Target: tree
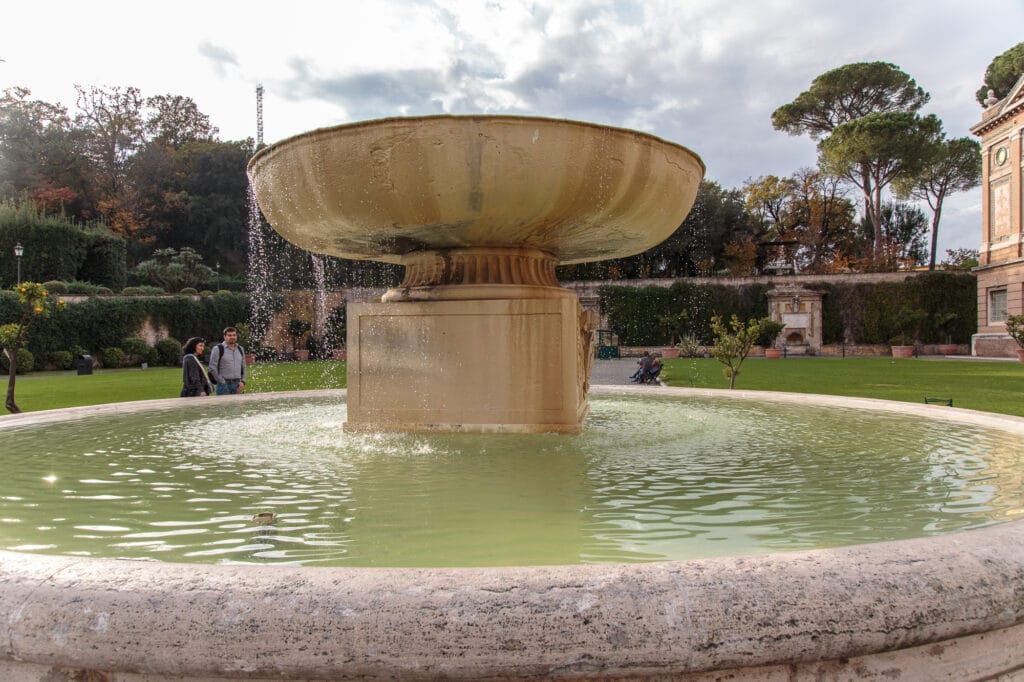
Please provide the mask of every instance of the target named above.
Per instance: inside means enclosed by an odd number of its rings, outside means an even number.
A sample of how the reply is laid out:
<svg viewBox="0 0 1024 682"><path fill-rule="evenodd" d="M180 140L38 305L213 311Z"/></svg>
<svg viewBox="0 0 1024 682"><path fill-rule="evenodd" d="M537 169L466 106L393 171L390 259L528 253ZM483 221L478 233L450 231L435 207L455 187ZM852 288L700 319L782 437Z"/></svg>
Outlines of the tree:
<svg viewBox="0 0 1024 682"><path fill-rule="evenodd" d="M897 112L917 112L931 97L908 75L892 64L881 62L849 64L821 74L813 80L810 88L802 93L792 102L776 109L772 115L773 126L792 135L806 134L816 140L828 135L839 126L872 113Z"/></svg>
<svg viewBox="0 0 1024 682"><path fill-rule="evenodd" d="M861 189L864 198L866 213L873 227L873 253L879 255L883 249L882 212L882 191L899 177L912 177L920 174L928 158L933 142L941 129L941 122L933 115L924 117L904 112L886 112L869 114L838 126L831 135L819 142L819 165L825 173L845 180Z"/></svg>
<svg viewBox="0 0 1024 682"><path fill-rule="evenodd" d="M985 107L990 91L997 100L1005 98L1024 72L1024 42L1020 42L992 60L987 69L983 84L976 94L977 101Z"/></svg>
<svg viewBox="0 0 1024 682"><path fill-rule="evenodd" d="M928 229L928 219L922 210L915 205L903 202L885 201L881 209L882 233L883 242L880 253L869 264L876 270L897 270L902 262L917 265L924 263L927 257L926 237ZM873 231L873 226L865 216L861 223L862 233L869 238Z"/></svg>
<svg viewBox="0 0 1024 682"><path fill-rule="evenodd" d="M79 149L81 136L77 134L64 107L30 99L31 91L18 87L4 90L0 98L0 197L20 199L25 196L31 197L40 210L50 213L61 212L81 217L88 209L87 165Z"/></svg>
<svg viewBox="0 0 1024 682"><path fill-rule="evenodd" d="M15 401L15 391L17 368L17 355L23 344L27 333L35 318L48 317L54 310L63 309L65 304L62 299L54 300L43 285L32 282L23 282L15 287L21 312L20 318L17 322L0 326L0 347L8 358L9 373L5 404L6 409L13 414L21 412Z"/></svg>
<svg viewBox="0 0 1024 682"><path fill-rule="evenodd" d="M854 219L854 207L846 197L839 181L815 169L805 168L799 170L790 177L764 176L748 181L743 188L747 209L760 222L760 230L767 239L786 245L775 247L784 250L785 260L795 262L801 271L822 272L833 270L841 256L857 251L861 242Z"/></svg>
<svg viewBox="0 0 1024 682"><path fill-rule="evenodd" d="M147 139L158 144L170 146L176 148L188 143L201 142L211 142L215 140L218 129L212 126L208 116L200 112L195 102L190 98L177 95L160 95L147 98L144 103L148 111L144 126Z"/></svg>
<svg viewBox="0 0 1024 682"><path fill-rule="evenodd" d="M752 348L757 342L762 333L762 326L771 322L770 318L752 319L743 324L734 313L727 327L719 315L711 316L711 328L714 335L714 343L712 349L712 355L725 366L724 372L729 381L729 388L733 389L742 364Z"/></svg>
<svg viewBox="0 0 1024 682"><path fill-rule="evenodd" d="M928 152L926 160L919 174L897 178L893 184L897 198L911 198L926 201L932 212L929 270L935 270L938 230L944 200L948 195L975 188L980 184L982 167L980 144L975 139L963 137L950 140L936 139Z"/></svg>
<svg viewBox="0 0 1024 682"><path fill-rule="evenodd" d="M140 263L135 269L136 274L147 278L168 291L179 291L186 287L198 288L214 280L216 272L202 263L202 257L191 247L183 247L180 251L170 248L155 250L152 259Z"/></svg>

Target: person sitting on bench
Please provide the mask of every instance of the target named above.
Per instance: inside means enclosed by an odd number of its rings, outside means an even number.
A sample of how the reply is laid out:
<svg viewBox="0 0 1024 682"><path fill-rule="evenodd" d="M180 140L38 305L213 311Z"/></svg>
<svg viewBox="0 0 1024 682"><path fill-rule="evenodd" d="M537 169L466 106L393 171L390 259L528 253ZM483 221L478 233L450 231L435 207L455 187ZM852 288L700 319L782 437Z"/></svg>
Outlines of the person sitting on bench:
<svg viewBox="0 0 1024 682"><path fill-rule="evenodd" d="M634 383L642 383L644 377L651 367L651 356L648 351L644 351L643 355L638 362L639 368L628 378Z"/></svg>

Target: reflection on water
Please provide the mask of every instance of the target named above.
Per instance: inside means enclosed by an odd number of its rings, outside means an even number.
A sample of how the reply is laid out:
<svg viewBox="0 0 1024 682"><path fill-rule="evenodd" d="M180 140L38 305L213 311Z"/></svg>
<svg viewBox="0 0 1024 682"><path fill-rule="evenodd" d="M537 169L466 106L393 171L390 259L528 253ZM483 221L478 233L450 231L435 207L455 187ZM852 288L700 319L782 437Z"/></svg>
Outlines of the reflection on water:
<svg viewBox="0 0 1024 682"><path fill-rule="evenodd" d="M336 398L242 402L225 399L189 403L189 410L161 410L3 430L5 475L0 483L0 548L24 551L173 561L366 566L449 566L528 565L680 559L826 547L936 534L1014 519L1024 511L1024 453L1015 436L997 430L875 413L722 399L595 397L583 436L344 434L345 404ZM277 514L270 525L253 518L263 511Z"/></svg>

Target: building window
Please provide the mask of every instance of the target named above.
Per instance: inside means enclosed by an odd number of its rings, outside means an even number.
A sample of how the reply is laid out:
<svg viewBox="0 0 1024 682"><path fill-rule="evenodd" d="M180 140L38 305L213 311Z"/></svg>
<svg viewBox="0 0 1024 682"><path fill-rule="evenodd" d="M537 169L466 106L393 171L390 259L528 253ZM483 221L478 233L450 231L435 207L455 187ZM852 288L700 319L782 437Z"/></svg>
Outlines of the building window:
<svg viewBox="0 0 1024 682"><path fill-rule="evenodd" d="M989 291L989 323L995 323L1005 322L1008 316L1007 303L1007 289L1000 289Z"/></svg>

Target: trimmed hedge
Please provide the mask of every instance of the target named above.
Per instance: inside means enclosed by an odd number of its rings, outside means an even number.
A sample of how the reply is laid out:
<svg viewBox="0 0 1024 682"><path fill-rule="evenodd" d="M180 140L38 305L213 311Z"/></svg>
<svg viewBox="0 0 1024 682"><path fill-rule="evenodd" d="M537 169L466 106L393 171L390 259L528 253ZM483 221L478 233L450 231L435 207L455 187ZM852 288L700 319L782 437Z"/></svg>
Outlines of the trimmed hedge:
<svg viewBox="0 0 1024 682"><path fill-rule="evenodd" d="M917 330L917 339L924 343L944 343L948 337L953 343L968 343L977 329L977 282L972 274L954 272L931 272L907 277L903 282L849 283L824 281L807 283L805 288L823 291L822 331L824 343L886 344L901 332L900 323L907 310L924 312L923 319ZM638 288L609 285L600 288L601 311L608 316L609 325L624 346L667 345L670 333L659 324L662 315L686 312L689 318L686 333L697 337L705 344L711 343L710 317L716 313L727 318L734 314L744 320L768 315L767 292L775 285L771 283L735 287L677 281L669 288L653 286ZM954 315L951 320L943 320L950 314Z"/></svg>
<svg viewBox="0 0 1024 682"><path fill-rule="evenodd" d="M165 326L174 339L202 336L208 339L219 339L223 328L248 318L248 294L229 293L222 295L194 299L188 296L95 297L68 306L46 318L35 318L26 337L25 347L39 357L48 357L52 353L79 347L95 355L101 349L122 347L125 340L136 335L148 318L157 326ZM20 310L14 292L0 292L0 324L17 321ZM180 342L175 340L173 365L180 353ZM162 362L166 359L161 351Z"/></svg>
<svg viewBox="0 0 1024 682"><path fill-rule="evenodd" d="M16 265L13 249L15 243L21 243L24 248L24 255L21 260L23 279L36 281L57 280L65 281L84 280L116 288L124 287L126 275L126 245L123 239L110 233L104 225L82 226L64 217L43 215L28 204L1 203L0 208L0 287L6 287L14 284Z"/></svg>

